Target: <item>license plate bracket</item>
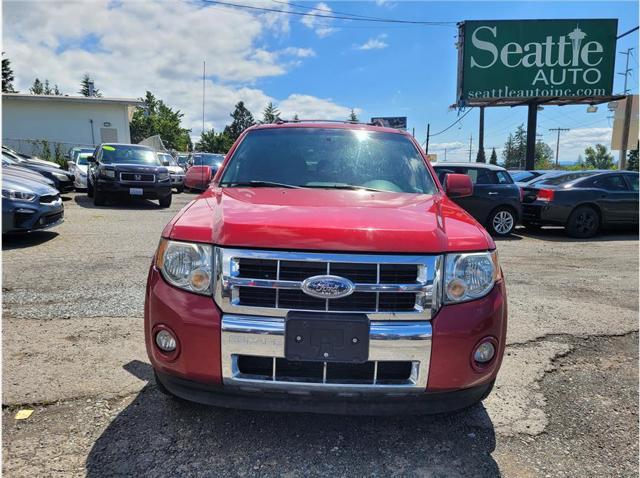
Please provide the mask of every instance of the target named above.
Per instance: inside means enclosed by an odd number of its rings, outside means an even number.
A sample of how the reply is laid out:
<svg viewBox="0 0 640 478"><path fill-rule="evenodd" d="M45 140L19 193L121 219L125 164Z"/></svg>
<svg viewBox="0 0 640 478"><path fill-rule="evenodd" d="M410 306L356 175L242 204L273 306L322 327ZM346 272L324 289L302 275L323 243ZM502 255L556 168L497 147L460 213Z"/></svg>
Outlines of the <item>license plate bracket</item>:
<svg viewBox="0 0 640 478"><path fill-rule="evenodd" d="M130 188L129 191L130 195L141 196L143 195L143 189L141 188Z"/></svg>
<svg viewBox="0 0 640 478"><path fill-rule="evenodd" d="M285 359L295 361L335 362L348 363L364 363L368 361L370 323L368 317L364 314L344 314L289 312L285 321Z"/></svg>

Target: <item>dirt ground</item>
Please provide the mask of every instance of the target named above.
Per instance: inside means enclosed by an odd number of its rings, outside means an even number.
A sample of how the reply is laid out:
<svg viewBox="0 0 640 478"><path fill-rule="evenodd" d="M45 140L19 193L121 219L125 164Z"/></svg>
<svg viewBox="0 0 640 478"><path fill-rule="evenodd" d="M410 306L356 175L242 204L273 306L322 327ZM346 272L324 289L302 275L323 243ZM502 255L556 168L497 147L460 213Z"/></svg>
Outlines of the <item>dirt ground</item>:
<svg viewBox="0 0 640 478"><path fill-rule="evenodd" d="M176 195L169 211L145 201L95 209L84 194L71 194L65 204L67 221L58 228L20 238L3 238L3 471L6 476L176 476L514 476L638 476L638 235L630 232L607 232L593 240L569 240L560 229L545 229L534 234L519 233L497 243L507 282L510 318L506 356L493 393L482 405L449 415L414 417L352 417L248 412L212 408L168 399L156 389L144 348L142 316L146 273L164 224L194 195ZM27 420L15 420L15 413L24 407L36 410Z"/></svg>

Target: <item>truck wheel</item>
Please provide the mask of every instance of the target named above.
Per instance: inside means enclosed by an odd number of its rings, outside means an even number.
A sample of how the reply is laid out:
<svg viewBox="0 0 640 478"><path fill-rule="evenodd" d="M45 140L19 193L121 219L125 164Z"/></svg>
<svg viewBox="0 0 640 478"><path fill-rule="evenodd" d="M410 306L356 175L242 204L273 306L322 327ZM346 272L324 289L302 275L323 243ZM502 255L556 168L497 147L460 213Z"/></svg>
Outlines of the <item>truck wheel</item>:
<svg viewBox="0 0 640 478"><path fill-rule="evenodd" d="M170 194L168 195L160 198L159 201L159 206L162 208L167 208L171 206L172 200L172 194Z"/></svg>
<svg viewBox="0 0 640 478"><path fill-rule="evenodd" d="M87 194L89 198L93 198L94 194L94 190L92 185L88 178L87 180Z"/></svg>
<svg viewBox="0 0 640 478"><path fill-rule="evenodd" d="M104 206L106 203L106 197L104 193L94 189L93 194L93 202L95 206Z"/></svg>
<svg viewBox="0 0 640 478"><path fill-rule="evenodd" d="M589 238L596 235L600 227L600 218L598 212L593 208L589 206L580 206L573 211L570 216L565 227L567 235L577 238Z"/></svg>
<svg viewBox="0 0 640 478"><path fill-rule="evenodd" d="M513 210L507 207L499 207L490 214L488 222L488 227L490 234L503 237L510 235L515 227L516 219Z"/></svg>

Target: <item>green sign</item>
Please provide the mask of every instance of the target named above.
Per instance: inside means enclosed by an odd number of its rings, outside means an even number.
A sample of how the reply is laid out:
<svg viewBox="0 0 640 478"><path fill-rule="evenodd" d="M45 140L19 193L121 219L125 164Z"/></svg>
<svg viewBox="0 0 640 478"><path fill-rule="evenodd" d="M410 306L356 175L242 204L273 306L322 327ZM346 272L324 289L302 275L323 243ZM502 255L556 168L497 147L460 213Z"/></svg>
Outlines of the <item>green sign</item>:
<svg viewBox="0 0 640 478"><path fill-rule="evenodd" d="M510 100L538 98L596 97L610 95L612 91L616 49L617 19L581 20L519 20L497 21L465 21L459 25L458 100L459 105L487 104L494 100Z"/></svg>

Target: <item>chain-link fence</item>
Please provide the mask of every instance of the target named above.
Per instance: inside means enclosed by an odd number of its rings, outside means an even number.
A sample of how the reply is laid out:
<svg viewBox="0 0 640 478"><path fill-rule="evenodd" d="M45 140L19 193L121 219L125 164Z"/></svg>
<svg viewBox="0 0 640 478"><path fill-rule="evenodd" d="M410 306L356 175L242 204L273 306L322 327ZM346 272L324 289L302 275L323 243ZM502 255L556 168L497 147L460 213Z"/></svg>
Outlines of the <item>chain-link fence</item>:
<svg viewBox="0 0 640 478"><path fill-rule="evenodd" d="M50 141L35 139L2 138L3 145L21 153L34 156L44 160L52 161L66 168L66 162L67 160L66 155L72 147L94 147L94 145L88 144Z"/></svg>

